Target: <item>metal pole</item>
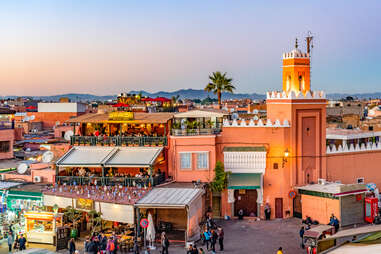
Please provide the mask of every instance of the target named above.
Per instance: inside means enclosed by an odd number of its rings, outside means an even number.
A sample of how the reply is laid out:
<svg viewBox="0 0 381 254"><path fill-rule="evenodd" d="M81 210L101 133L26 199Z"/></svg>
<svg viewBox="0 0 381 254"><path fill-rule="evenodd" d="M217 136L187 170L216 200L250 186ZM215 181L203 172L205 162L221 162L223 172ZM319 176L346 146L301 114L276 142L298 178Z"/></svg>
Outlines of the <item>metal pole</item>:
<svg viewBox="0 0 381 254"><path fill-rule="evenodd" d="M146 249L146 228L144 228L144 249Z"/></svg>

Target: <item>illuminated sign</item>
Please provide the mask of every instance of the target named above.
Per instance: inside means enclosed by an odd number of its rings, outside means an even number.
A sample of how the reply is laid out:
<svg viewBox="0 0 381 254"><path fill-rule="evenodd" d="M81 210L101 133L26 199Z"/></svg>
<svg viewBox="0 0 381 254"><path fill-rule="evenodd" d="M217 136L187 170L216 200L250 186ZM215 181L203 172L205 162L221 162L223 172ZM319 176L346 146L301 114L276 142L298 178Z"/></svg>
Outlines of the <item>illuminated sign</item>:
<svg viewBox="0 0 381 254"><path fill-rule="evenodd" d="M118 121L126 121L134 119L134 113L132 112L116 111L114 112L110 112L109 115L109 120Z"/></svg>
<svg viewBox="0 0 381 254"><path fill-rule="evenodd" d="M94 209L94 201L89 199L84 199L80 198L76 200L76 207L77 209L92 210Z"/></svg>

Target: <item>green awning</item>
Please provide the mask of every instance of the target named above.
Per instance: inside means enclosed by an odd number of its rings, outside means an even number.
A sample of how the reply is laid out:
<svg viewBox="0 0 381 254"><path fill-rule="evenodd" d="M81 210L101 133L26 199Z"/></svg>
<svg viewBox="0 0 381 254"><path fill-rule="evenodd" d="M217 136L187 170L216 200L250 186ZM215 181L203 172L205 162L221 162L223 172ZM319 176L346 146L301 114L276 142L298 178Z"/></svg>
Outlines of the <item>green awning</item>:
<svg viewBox="0 0 381 254"><path fill-rule="evenodd" d="M259 173L234 173L229 176L228 187L228 189L260 189L261 187L261 174Z"/></svg>
<svg viewBox="0 0 381 254"><path fill-rule="evenodd" d="M266 147L262 146L251 147L247 146L249 147L224 147L223 151L226 152L266 152Z"/></svg>

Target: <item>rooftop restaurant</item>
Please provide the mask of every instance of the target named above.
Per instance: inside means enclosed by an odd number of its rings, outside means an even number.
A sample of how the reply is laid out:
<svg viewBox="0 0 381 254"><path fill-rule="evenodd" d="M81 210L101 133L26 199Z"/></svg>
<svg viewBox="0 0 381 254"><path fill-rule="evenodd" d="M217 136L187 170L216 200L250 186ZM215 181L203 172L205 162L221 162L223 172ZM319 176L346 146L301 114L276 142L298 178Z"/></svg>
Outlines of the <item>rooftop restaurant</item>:
<svg viewBox="0 0 381 254"><path fill-rule="evenodd" d="M76 135L71 136L71 145L95 145L118 146L167 146L167 136L169 132L170 123L174 113L147 113L139 112L113 111L115 112L103 113L90 113L68 120L67 122L73 125Z"/></svg>

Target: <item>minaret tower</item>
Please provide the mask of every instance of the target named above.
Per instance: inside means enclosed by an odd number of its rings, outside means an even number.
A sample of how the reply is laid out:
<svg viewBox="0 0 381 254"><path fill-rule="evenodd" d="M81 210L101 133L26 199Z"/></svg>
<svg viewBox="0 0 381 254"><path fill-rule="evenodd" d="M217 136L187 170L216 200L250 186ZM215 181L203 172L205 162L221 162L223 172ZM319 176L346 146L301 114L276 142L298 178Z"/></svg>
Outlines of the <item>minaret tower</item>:
<svg viewBox="0 0 381 254"><path fill-rule="evenodd" d="M283 90L287 93L294 91L296 95L302 92L304 96L308 90L310 92L310 54L301 52L298 48L297 38L295 44L295 49L288 53L283 53Z"/></svg>

